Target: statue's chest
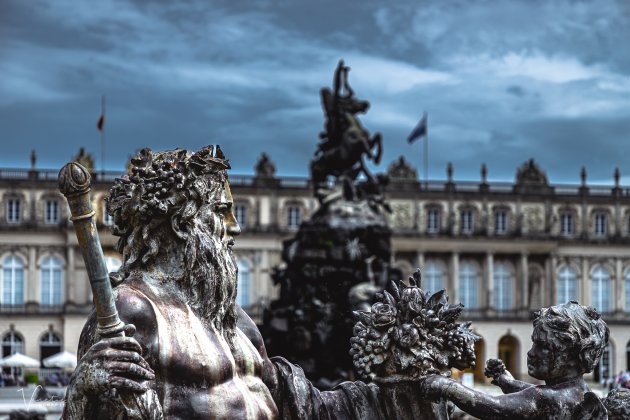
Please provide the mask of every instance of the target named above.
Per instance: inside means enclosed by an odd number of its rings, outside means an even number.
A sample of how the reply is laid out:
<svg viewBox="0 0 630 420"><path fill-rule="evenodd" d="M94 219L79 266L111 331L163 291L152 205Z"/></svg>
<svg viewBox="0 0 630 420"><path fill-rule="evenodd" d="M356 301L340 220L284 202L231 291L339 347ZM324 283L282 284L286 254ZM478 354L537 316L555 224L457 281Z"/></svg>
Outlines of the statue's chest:
<svg viewBox="0 0 630 420"><path fill-rule="evenodd" d="M205 418L228 419L236 418L249 419L269 419L277 417L277 409L268 389L262 380L262 358L249 339L238 329L231 345L213 328L203 325L194 314L179 310L171 310L166 314L162 313L158 322L158 354L159 361L156 374L161 385L159 393L165 411L169 417L190 419Z"/></svg>
<svg viewBox="0 0 630 420"><path fill-rule="evenodd" d="M231 346L213 327L205 325L191 312L179 311L170 311L163 321L158 323L159 346L159 368L162 377L172 383L181 383L191 386L211 387L225 382L237 377L255 377L260 378L262 369L262 358L252 344L242 332L237 329Z"/></svg>

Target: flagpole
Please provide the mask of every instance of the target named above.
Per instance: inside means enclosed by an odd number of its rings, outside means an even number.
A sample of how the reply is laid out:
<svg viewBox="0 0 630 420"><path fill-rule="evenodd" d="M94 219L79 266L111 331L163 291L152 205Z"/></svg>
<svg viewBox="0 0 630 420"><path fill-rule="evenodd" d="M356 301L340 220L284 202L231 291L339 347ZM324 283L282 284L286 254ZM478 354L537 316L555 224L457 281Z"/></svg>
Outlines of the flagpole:
<svg viewBox="0 0 630 420"><path fill-rule="evenodd" d="M424 139L424 171L425 185L425 189L428 190L428 176L429 172L428 165L428 157L429 149L428 145L429 141L428 132L428 124L427 122L426 129Z"/></svg>
<svg viewBox="0 0 630 420"><path fill-rule="evenodd" d="M101 131L100 129L101 137L101 147L102 169L101 174L104 181L105 175L105 125L103 124ZM105 95L102 95L102 100L101 105L102 107L101 114L104 120L105 116Z"/></svg>

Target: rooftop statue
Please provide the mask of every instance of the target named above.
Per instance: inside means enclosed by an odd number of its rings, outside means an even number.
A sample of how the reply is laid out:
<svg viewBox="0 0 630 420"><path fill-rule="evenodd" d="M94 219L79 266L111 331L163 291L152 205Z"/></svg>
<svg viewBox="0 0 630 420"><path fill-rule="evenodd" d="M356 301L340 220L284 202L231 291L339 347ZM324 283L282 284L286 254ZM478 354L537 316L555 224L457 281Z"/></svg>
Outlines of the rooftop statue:
<svg viewBox="0 0 630 420"><path fill-rule="evenodd" d="M340 60L334 75L333 90L326 88L321 88L321 100L326 119L325 132L320 133L320 143L311 164L311 175L316 194L322 199L326 196L327 176L334 176L343 179L346 183L346 199L352 199L353 189L353 183L360 174L364 174L369 182L377 182L366 168L363 160L365 156L379 165L382 152L381 135L378 133L371 137L365 128L361 124L357 117L357 113L365 113L369 107L369 102L355 98L354 93L348 82L348 73L350 69Z"/></svg>
<svg viewBox="0 0 630 420"><path fill-rule="evenodd" d="M237 270L232 248L240 230L232 211L233 204L227 175L228 163L220 149L210 146L193 153L182 150L155 152L145 148L133 159L130 173L116 181L106 201L108 211L113 217L113 233L119 237L117 248L124 258L120 271L108 277L96 231L89 196L90 174L77 163L70 163L60 172L60 187L68 199L94 294L95 308L81 334L78 354L80 359L67 391L63 419L324 419L422 418L422 413L402 413L392 398L419 399L418 387L403 387L394 398L374 384L347 381L331 391L319 391L305 377L301 368L280 357L268 357L261 335L249 316L236 304Z"/></svg>
<svg viewBox="0 0 630 420"><path fill-rule="evenodd" d="M537 419L570 420L607 419L606 408L589 388L583 379L583 375L592 371L599 361L608 341L609 329L594 308L582 306L573 302L542 309L537 314L532 335L533 345L527 355L528 374L534 378L545 381L544 385L536 386L513 378L499 359L491 359L487 362L486 375L492 378L492 383L500 387L504 395L494 396L466 387L440 375L430 375L423 381L423 392L427 397L437 400L445 398L451 401L464 411L481 419ZM608 405L617 408L621 399L612 395Z"/></svg>

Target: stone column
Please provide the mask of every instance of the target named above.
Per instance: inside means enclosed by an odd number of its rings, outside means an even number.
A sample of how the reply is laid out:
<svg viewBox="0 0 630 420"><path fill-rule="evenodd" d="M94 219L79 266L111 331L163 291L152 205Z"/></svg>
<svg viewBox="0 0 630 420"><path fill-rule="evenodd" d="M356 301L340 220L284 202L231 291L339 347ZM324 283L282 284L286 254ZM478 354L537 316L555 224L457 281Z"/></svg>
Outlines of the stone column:
<svg viewBox="0 0 630 420"><path fill-rule="evenodd" d="M523 309L527 309L529 300L529 283L528 260L528 252L522 252L520 258L520 273L522 278L521 281L521 300L520 304Z"/></svg>
<svg viewBox="0 0 630 420"><path fill-rule="evenodd" d="M550 295L552 292L553 286L552 264L552 260L553 256L551 254L545 261L545 274L541 280L540 301L541 307L548 307L551 300Z"/></svg>
<svg viewBox="0 0 630 420"><path fill-rule="evenodd" d="M28 247L28 273L26 279L25 291L24 299L24 303L31 302L40 302L40 288L38 275L37 262L37 250L34 246Z"/></svg>
<svg viewBox="0 0 630 420"><path fill-rule="evenodd" d="M459 294L459 254L455 252L451 256L451 275L450 290L447 291L450 297L449 300L454 303L459 303L460 299Z"/></svg>
<svg viewBox="0 0 630 420"><path fill-rule="evenodd" d="M75 258L74 247L73 245L66 246L67 254L65 284L65 295L68 302L77 303L76 288Z"/></svg>
<svg viewBox="0 0 630 420"><path fill-rule="evenodd" d="M586 306L591 305L592 300L591 291L591 285L589 273L589 262L587 257L582 257L581 261L582 263L582 271L580 292L580 303Z"/></svg>
<svg viewBox="0 0 630 420"><path fill-rule="evenodd" d="M485 307L489 308L493 307L493 294L494 296L493 287L494 287L493 282L493 263L494 265L493 253L487 253L486 258L486 268L485 272L486 276L484 295L485 295Z"/></svg>
<svg viewBox="0 0 630 420"><path fill-rule="evenodd" d="M613 281L613 306L612 310L615 312L619 311L623 311L625 307L624 297L624 291L623 284L625 279L623 277L623 271L622 262L621 258L615 258L615 270L616 272Z"/></svg>
<svg viewBox="0 0 630 420"><path fill-rule="evenodd" d="M421 251L417 251L416 262L416 267L414 267L414 272L416 268L420 268L423 269L424 267L424 253ZM405 273L402 274L405 275Z"/></svg>
<svg viewBox="0 0 630 420"><path fill-rule="evenodd" d="M557 270L558 258L556 254L552 254L551 258L550 269L549 275L550 275L549 281L547 285L549 292L545 298L548 299L545 306L551 306L556 304L557 298L557 289L558 285L557 280Z"/></svg>

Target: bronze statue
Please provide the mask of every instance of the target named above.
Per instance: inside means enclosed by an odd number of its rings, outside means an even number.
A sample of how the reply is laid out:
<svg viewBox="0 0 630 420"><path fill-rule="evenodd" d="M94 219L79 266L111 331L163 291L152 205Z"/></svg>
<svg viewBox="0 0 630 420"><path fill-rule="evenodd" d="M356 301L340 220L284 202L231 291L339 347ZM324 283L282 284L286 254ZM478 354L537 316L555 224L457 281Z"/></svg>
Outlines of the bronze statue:
<svg viewBox="0 0 630 420"><path fill-rule="evenodd" d="M365 166L363 159L364 155L378 165L382 154L382 144L380 132L371 137L355 115L359 113L365 113L369 107L369 102L355 98L354 93L348 82L348 73L350 69L340 60L334 76L333 91L328 88L321 88L321 101L326 117L326 131L319 134L321 141L313 159L311 163L311 175L316 194L323 200L325 193L327 176L333 176L343 179L347 187L346 199L353 199L347 195L352 193L352 184L359 174L364 174L370 182L376 182Z"/></svg>
<svg viewBox="0 0 630 420"><path fill-rule="evenodd" d="M447 398L464 411L482 419L606 419L606 410L599 399L591 391L583 379L584 374L592 371L599 360L608 341L609 329L594 308L582 306L573 301L568 303L543 309L537 313L532 334L533 345L528 354L528 372L530 376L545 381L545 385L536 386L513 378L500 360L492 359L487 362L486 375L493 378L492 383L500 387L505 395L493 396L471 389L439 375L428 376L423 383L423 395L433 399Z"/></svg>
<svg viewBox="0 0 630 420"><path fill-rule="evenodd" d="M308 382L300 368L279 357L269 358L257 327L235 302L237 267L232 253L233 239L241 232L232 212L233 204L227 176L228 163L220 149L209 146L195 153L179 150L154 153L145 148L133 159L130 174L116 181L107 200L107 210L113 217L113 233L120 237L118 247L124 261L120 271L111 275L115 305L124 328L115 328L115 333L98 333L115 318L103 314L103 304L91 315L82 332L79 347L79 363L67 391L63 419L309 419L380 419L398 416L397 404L375 384L345 382L332 391L321 392ZM408 401L419 397L418 387L400 389ZM93 217L88 208L73 217L78 223ZM79 185L89 184L89 178L74 170ZM405 418L421 418L411 412ZM98 258L92 254L88 262Z"/></svg>

